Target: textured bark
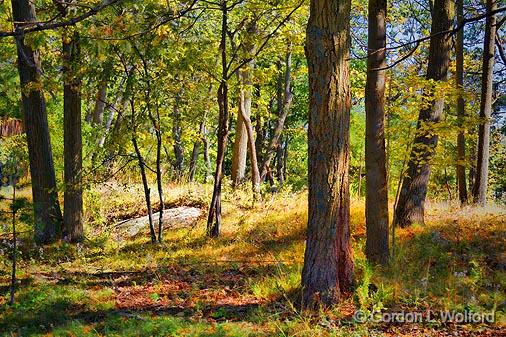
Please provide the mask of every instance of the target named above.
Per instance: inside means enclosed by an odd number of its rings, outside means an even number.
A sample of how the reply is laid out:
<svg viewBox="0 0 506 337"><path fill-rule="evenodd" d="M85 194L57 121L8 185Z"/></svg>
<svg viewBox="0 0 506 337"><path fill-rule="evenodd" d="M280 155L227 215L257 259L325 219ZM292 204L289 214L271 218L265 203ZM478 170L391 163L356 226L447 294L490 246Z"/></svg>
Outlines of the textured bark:
<svg viewBox="0 0 506 337"><path fill-rule="evenodd" d="M82 214L83 210L82 183L82 140L81 117L81 82L77 72L79 68L80 57L79 34L76 32L71 36L64 37L63 48L64 68L64 178L65 182L64 201L64 231L63 235L65 239L70 242L80 242L84 239Z"/></svg>
<svg viewBox="0 0 506 337"><path fill-rule="evenodd" d="M42 71L38 52L26 45L23 36L17 38L18 69L20 78L22 97L22 106L25 130L27 137L31 176L35 223L35 242L40 243L49 243L54 241L60 236L63 221L57 195L55 174L49 132L45 99L42 90L41 75ZM12 0L13 19L17 28L31 22L37 22L34 5L28 0Z"/></svg>
<svg viewBox="0 0 506 337"><path fill-rule="evenodd" d="M463 96L464 82L464 27L457 32L457 39L455 47L456 57L456 84L458 92L457 103L457 116L459 123L459 132L457 138L457 182L460 202L463 205L467 204L467 190L465 166L465 135L462 127L465 116L465 101ZM459 26L464 21L464 15L463 0L456 0L457 14L457 19Z"/></svg>
<svg viewBox="0 0 506 337"><path fill-rule="evenodd" d="M485 36L483 52L482 69L481 97L480 108L480 117L481 121L479 129L477 160L475 184L473 190L473 202L482 206L486 205L487 197L488 177L489 167L490 145L490 121L492 109L493 81L493 74L495 50L496 24L496 16L492 15L486 18ZM486 0L487 13L497 9L497 4L496 0Z"/></svg>
<svg viewBox="0 0 506 337"><path fill-rule="evenodd" d="M215 173L214 178L213 194L209 210L207 225L207 234L211 237L219 237L221 229L221 196L223 173L223 164L226 152L229 130L228 121L229 117L228 96L228 61L226 43L228 28L228 12L227 1L223 1L221 8L222 14L222 22L220 48L221 55L222 77L217 96L219 108L218 139L218 144Z"/></svg>
<svg viewBox="0 0 506 337"><path fill-rule="evenodd" d="M438 136L432 130L434 125L440 121L444 106L444 97L434 95L437 82L446 81L450 58L451 40L450 34L441 32L450 30L452 25L453 11L453 3L449 0L435 0L432 18L431 34L428 65L426 79L433 80L433 86L423 94L428 107L421 110L418 118L417 129L411 152L406 176L403 181L395 213L395 223L403 227L416 223L424 224L424 208L431 168L431 163L438 141Z"/></svg>
<svg viewBox="0 0 506 337"><path fill-rule="evenodd" d="M272 159L279 149L280 145L280 141L284 127L285 122L292 105L293 97L291 90L291 68L292 50L291 44L289 44L285 59L285 67L284 80L282 80L280 76L277 101L278 99L278 119L262 164L261 175L261 180L265 179L271 163Z"/></svg>
<svg viewBox="0 0 506 337"><path fill-rule="evenodd" d="M306 53L308 61L310 94L308 143L309 147L309 174L308 225L304 265L302 273L303 305L307 307L314 307L320 305L331 305L339 300L342 294L351 290L353 283L353 264L350 243L349 212L349 137L351 96L349 76L350 18L351 0L311 0L306 42Z"/></svg>
<svg viewBox="0 0 506 337"><path fill-rule="evenodd" d="M365 95L366 117L366 139L365 148L366 182L366 255L370 262L385 264L388 260L389 253L388 238L388 191L386 165L385 134L385 70L376 70L385 67L386 63L385 57L386 37L386 22L387 0L370 0L368 7L368 69ZM359 183L359 193L361 187Z"/></svg>

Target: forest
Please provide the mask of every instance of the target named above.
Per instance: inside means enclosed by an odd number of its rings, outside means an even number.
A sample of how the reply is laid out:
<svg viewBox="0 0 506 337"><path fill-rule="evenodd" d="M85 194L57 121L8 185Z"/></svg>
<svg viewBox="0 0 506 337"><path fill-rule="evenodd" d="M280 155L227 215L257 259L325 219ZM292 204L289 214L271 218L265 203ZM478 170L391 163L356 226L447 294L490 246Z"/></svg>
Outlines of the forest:
<svg viewBox="0 0 506 337"><path fill-rule="evenodd" d="M506 336L506 0L0 0L0 336Z"/></svg>

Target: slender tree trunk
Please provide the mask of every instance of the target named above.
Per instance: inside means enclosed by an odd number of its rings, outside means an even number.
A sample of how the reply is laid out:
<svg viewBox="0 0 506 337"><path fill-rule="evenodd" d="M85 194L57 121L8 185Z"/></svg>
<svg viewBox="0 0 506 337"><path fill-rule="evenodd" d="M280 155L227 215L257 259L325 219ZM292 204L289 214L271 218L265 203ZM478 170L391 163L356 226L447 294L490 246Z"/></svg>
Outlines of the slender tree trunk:
<svg viewBox="0 0 506 337"><path fill-rule="evenodd" d="M308 62L310 95L308 143L309 147L309 198L308 225L304 265L302 273L303 305L307 307L324 306L331 305L339 300L342 294L351 290L353 283L353 263L350 242L349 211L350 202L349 187L349 137L351 98L349 75L350 21L351 0L311 0L306 42L306 53Z"/></svg>
<svg viewBox="0 0 506 337"><path fill-rule="evenodd" d="M126 92L125 87L128 80L125 76L121 81L118 87L117 94L117 98L113 104L108 107L108 111L107 118L104 128L103 132L98 143L99 147L103 147L108 134L110 130L113 125L113 121L117 110L118 112L117 120L122 118L122 110L125 106L127 104L127 100L124 94L122 96L122 93Z"/></svg>
<svg viewBox="0 0 506 337"><path fill-rule="evenodd" d="M199 131L199 139L197 139L194 143L194 144L189 165L189 182L193 182L194 180L197 166L198 158L200 152L201 144L203 142L202 138L205 131L205 122L206 116L204 116L203 119L200 124Z"/></svg>
<svg viewBox="0 0 506 337"><path fill-rule="evenodd" d="M255 129L256 137L255 142L255 146L257 154L257 159L259 163L263 163L263 150L265 138L264 128L262 115L259 106L258 102L261 97L261 87L257 84L254 91L256 112Z"/></svg>
<svg viewBox="0 0 506 337"><path fill-rule="evenodd" d="M229 128L228 125L229 116L228 97L228 67L226 43L228 28L228 11L227 2L226 0L221 3L222 16L221 39L220 45L222 72L222 79L218 91L219 116L218 137L218 146L214 179L213 193L208 215L207 228L207 232L210 237L219 237L221 229L221 193L223 174L223 166L227 145Z"/></svg>
<svg viewBox="0 0 506 337"><path fill-rule="evenodd" d="M386 264L389 256L389 249L388 190L386 164L385 135L385 70L377 70L386 66L386 26L387 0L370 0L368 7L368 68L365 98L366 114L366 140L365 149L366 177L366 255L370 262Z"/></svg>
<svg viewBox="0 0 506 337"><path fill-rule="evenodd" d="M286 54L285 61L284 86L281 84L282 90L278 90L278 119L263 162L261 172L261 180L265 179L265 177L269 169L272 159L276 153L276 151L280 145L280 140L286 119L290 111L293 99L293 95L291 91L291 69L292 49L291 42L288 46L288 50Z"/></svg>
<svg viewBox="0 0 506 337"><path fill-rule="evenodd" d="M247 134L248 148L250 156L252 187L254 198L257 199L260 192L260 177L257 159L253 126L250 119L251 105L251 90L245 88L251 86L251 75L249 71L252 67L248 66L250 69L246 69L243 71L239 70L239 82L246 86L240 89L240 104L239 109Z"/></svg>
<svg viewBox="0 0 506 337"><path fill-rule="evenodd" d="M22 107L24 119L24 126L26 131L32 183L32 190L35 220L35 242L40 243L48 243L53 242L60 236L63 221L57 195L56 182L48 124L46 105L42 87L41 75L42 71L38 52L25 44L24 37L20 36L16 41L17 46L18 64L22 96ZM13 19L17 28L37 21L33 3L28 0L12 0Z"/></svg>
<svg viewBox="0 0 506 337"><path fill-rule="evenodd" d="M113 64L109 59L104 65L103 71L102 78L99 84L95 101L95 105L93 113L93 124L95 125L102 126L103 122L103 118L106 105L107 97L107 91L108 85L112 71Z"/></svg>
<svg viewBox="0 0 506 337"><path fill-rule="evenodd" d="M83 210L82 185L82 141L81 118L81 82L77 72L79 68L80 56L79 34L75 32L70 36L64 36L63 41L64 75L64 178L65 182L64 201L64 231L63 235L66 240L70 242L80 242L84 239L82 214Z"/></svg>
<svg viewBox="0 0 506 337"><path fill-rule="evenodd" d="M489 169L490 143L490 120L492 111L493 81L493 74L495 50L496 24L496 16L492 15L486 18L485 36L483 53L482 70L481 96L480 111L480 119L477 158L477 169L475 183L473 191L473 203L484 206L487 200L488 175ZM486 7L488 13L497 9L497 0L486 0Z"/></svg>
<svg viewBox="0 0 506 337"><path fill-rule="evenodd" d="M174 165L174 169L176 174L176 180L181 179L183 172L184 156L182 142L182 134L181 121L180 104L181 96L180 92L176 97L174 106L173 111L173 124L172 131L174 144L173 147L175 159Z"/></svg>
<svg viewBox="0 0 506 337"><path fill-rule="evenodd" d="M152 243L156 243L157 239L153 222L152 207L150 195L150 190L146 175L144 158L141 153L138 144L136 136L135 117L135 110L133 101L131 99L130 103L132 114L132 125L133 131L131 140L137 157L138 165L140 169L143 186L144 190L146 205L147 207L149 224L151 240Z"/></svg>
<svg viewBox="0 0 506 337"><path fill-rule="evenodd" d="M279 185L281 186L283 185L285 180L286 166L286 155L287 141L282 135L280 142L280 144L277 149L276 158L276 175Z"/></svg>
<svg viewBox="0 0 506 337"><path fill-rule="evenodd" d="M435 93L438 82L446 81L449 64L451 43L450 33L440 34L451 29L453 16L453 3L449 0L435 0L432 21L429 55L429 60L426 79L434 81L423 95L428 107L421 110L418 120L417 129L410 156L407 173L403 181L401 190L396 210L395 220L398 225L405 227L415 223L424 224L424 208L431 168L431 164L438 142L438 135L433 133L434 125L440 121L444 106L444 97Z"/></svg>
<svg viewBox="0 0 506 337"><path fill-rule="evenodd" d="M457 33L457 39L455 48L456 56L456 83L458 92L457 103L457 116L459 123L459 130L457 140L457 182L460 202L463 205L467 204L467 191L465 165L466 160L465 155L465 134L463 128L463 124L465 117L465 102L463 94L464 92L464 26ZM464 15L463 0L456 0L457 14L457 19L459 26L464 21Z"/></svg>
<svg viewBox="0 0 506 337"><path fill-rule="evenodd" d="M17 204L16 195L16 181L14 180L12 187L13 188L12 201L12 208L11 212L12 218L12 232L13 236L12 249L12 263L11 276L10 295L9 305L14 305L15 299L15 294L17 283L17 279L16 275L17 269L17 242L16 217L17 209L16 202Z"/></svg>
<svg viewBox="0 0 506 337"><path fill-rule="evenodd" d="M244 79L243 76L238 74L239 79L242 87L239 96L238 113L236 127L236 132L233 149L232 158L232 164L231 177L233 186L239 185L245 178L248 147L248 129L245 120L245 115L249 120L251 111L251 90L248 84L244 83Z"/></svg>

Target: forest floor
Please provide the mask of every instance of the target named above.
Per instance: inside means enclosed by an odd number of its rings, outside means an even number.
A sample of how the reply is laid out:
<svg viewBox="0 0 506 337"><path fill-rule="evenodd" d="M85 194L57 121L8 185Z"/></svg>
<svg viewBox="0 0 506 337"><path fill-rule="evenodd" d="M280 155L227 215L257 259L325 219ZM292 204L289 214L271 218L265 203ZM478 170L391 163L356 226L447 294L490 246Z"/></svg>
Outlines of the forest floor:
<svg viewBox="0 0 506 337"><path fill-rule="evenodd" d="M365 234L364 205L362 200L353 200L351 210L352 231L357 279L357 291L334 308L314 314L301 312L294 303L298 297L307 217L307 193L280 192L254 204L243 192L224 191L223 235L216 240L205 237L205 216L193 227L165 231L164 243L152 245L145 234L129 239L119 237L111 225L118 220L144 214L140 188L109 185L86 194L87 240L78 246L59 243L41 248L35 247L29 238L30 234L21 228L19 276L20 283L14 306L8 306L10 261L6 257L0 266L0 335L15 336L279 336L506 336L506 207L460 208L433 203L429 206L426 225L397 230L395 255L390 265L384 268L367 266L363 252ZM190 205L206 208L210 186L188 185L169 189L168 205ZM361 323L355 314L358 310L367 315L376 311L393 314L413 312L426 317L429 309L433 313L432 320L423 319L422 323L379 322L374 319ZM456 324L437 317L440 310L457 312L494 313L495 323ZM2 234L2 256L7 257L7 225Z"/></svg>

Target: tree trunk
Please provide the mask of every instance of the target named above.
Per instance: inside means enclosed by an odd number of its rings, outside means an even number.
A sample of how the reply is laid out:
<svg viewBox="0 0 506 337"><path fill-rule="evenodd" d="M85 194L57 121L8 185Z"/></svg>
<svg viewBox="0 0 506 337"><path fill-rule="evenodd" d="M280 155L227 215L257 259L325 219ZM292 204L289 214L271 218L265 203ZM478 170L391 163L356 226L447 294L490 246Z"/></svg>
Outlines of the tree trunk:
<svg viewBox="0 0 506 337"><path fill-rule="evenodd" d="M172 131L174 144L173 147L175 159L174 164L174 168L176 176L176 180L179 180L182 176L183 172L184 156L182 142L182 134L181 121L180 106L179 108L181 98L179 93L176 97L174 106L173 111L173 124Z"/></svg>
<svg viewBox="0 0 506 337"><path fill-rule="evenodd" d="M385 57L386 37L386 22L387 0L370 0L368 7L368 67L365 97L366 115L366 138L365 151L366 173L366 255L370 262L386 264L389 256L388 231L389 220L388 215L388 191L386 165L385 134L385 70L377 70L385 67L386 63ZM360 192L361 184L359 184L359 196Z"/></svg>
<svg viewBox="0 0 506 337"><path fill-rule="evenodd" d="M240 92L240 104L239 109L247 134L248 148L250 157L252 186L254 198L257 199L260 192L260 176L258 167L258 163L256 155L256 150L253 126L250 119L251 107L251 89L245 89L251 86L251 73L249 72L252 68L251 64L248 64L246 69L238 71L239 82L244 85Z"/></svg>
<svg viewBox="0 0 506 337"><path fill-rule="evenodd" d="M279 145L276 150L276 174L279 185L282 186L284 183L284 167L285 163L284 159L285 149L283 138L282 136L279 141Z"/></svg>
<svg viewBox="0 0 506 337"><path fill-rule="evenodd" d="M55 174L49 132L45 99L42 90L41 75L42 71L38 52L24 43L24 39L21 35L17 40L18 69L20 78L22 97L22 107L27 138L32 184L32 190L35 220L35 242L40 243L47 243L54 242L60 235L63 221L57 195ZM29 0L12 0L13 19L17 28L37 21L34 6Z"/></svg>
<svg viewBox="0 0 506 337"><path fill-rule="evenodd" d="M263 150L265 138L264 126L262 117L261 110L258 103L261 97L261 89L259 85L255 85L255 90L254 94L255 98L256 110L255 133L256 133L255 146L257 154L257 158L258 162L263 163Z"/></svg>
<svg viewBox="0 0 506 337"><path fill-rule="evenodd" d="M194 143L194 144L189 165L189 182L193 182L195 177L196 169L202 141L203 142L202 138L205 131L205 119L206 117L204 116L199 128L199 139L197 139Z"/></svg>
<svg viewBox="0 0 506 337"><path fill-rule="evenodd" d="M233 186L239 185L245 178L248 147L248 132L245 120L245 116L249 118L251 111L251 89L247 88L242 88L239 97L238 113L236 127L236 132L233 149L232 158L232 162L231 177Z"/></svg>
<svg viewBox="0 0 506 337"><path fill-rule="evenodd" d="M141 153L138 145L137 138L136 126L135 105L132 97L130 100L130 107L132 112L131 119L132 125L131 123L132 135L131 140L136 154L138 165L140 169L142 182L143 184L145 198L148 215L148 219L150 231L151 242L154 243L157 241L155 229L153 221L153 217L152 206L150 196L150 190L146 174L145 167L146 167L144 158Z"/></svg>
<svg viewBox="0 0 506 337"><path fill-rule="evenodd" d="M487 200L488 174L489 169L490 141L490 121L492 109L493 81L493 74L495 50L496 22L496 15L492 15L486 18L485 36L483 53L482 70L481 96L480 111L480 121L478 142L477 161L477 169L475 183L473 191L473 203L484 206ZM497 9L497 4L496 0L486 0L486 7L488 13Z"/></svg>
<svg viewBox="0 0 506 337"><path fill-rule="evenodd" d="M79 34L75 31L72 36L64 36L63 41L64 75L64 178L65 182L64 201L64 230L63 237L70 242L80 242L84 239L82 214L83 210L82 185L82 140L81 117L81 82L77 72L79 68L80 56Z"/></svg>
<svg viewBox="0 0 506 337"><path fill-rule="evenodd" d="M103 75L98 87L97 92L95 103L95 107L93 113L93 124L98 126L102 126L103 122L103 118L106 105L107 97L107 93L108 83L110 79L111 74L113 65L111 61L107 61L104 65L103 71Z"/></svg>
<svg viewBox="0 0 506 337"><path fill-rule="evenodd" d="M349 188L349 137L351 98L349 75L350 21L351 0L312 0L310 6L310 15L307 29L306 52L308 63L310 96L308 141L309 153L309 168L308 225L304 265L302 273L303 305L314 308L320 304L326 306L336 303L342 294L351 290L353 283L353 265L350 241L349 212L350 201Z"/></svg>
<svg viewBox="0 0 506 337"><path fill-rule="evenodd" d="M467 191L465 165L466 160L465 155L465 136L463 128L463 124L465 117L465 102L463 94L464 92L464 26L457 33L457 39L455 47L456 57L456 84L458 92L457 103L457 114L459 129L457 140L457 182L460 202L463 205L467 204ZM463 0L457 0L456 4L457 10L457 20L459 25L461 25L464 19L464 11Z"/></svg>
<svg viewBox="0 0 506 337"><path fill-rule="evenodd" d="M264 162L262 163L261 180L265 179L265 177L269 169L271 161L280 145L280 140L286 119L291 107L293 99L293 95L291 91L291 69L292 47L290 42L286 55L285 62L284 85L284 90L279 90L278 97L278 119L265 156Z"/></svg>
<svg viewBox="0 0 506 337"><path fill-rule="evenodd" d="M211 237L219 237L221 229L221 195L223 172L223 164L226 152L229 128L228 127L229 112L228 101L228 67L226 43L228 28L228 12L227 1L223 1L221 5L222 16L221 39L220 44L222 73L222 77L220 85L218 89L219 120L218 131L218 145L216 163L216 168L214 178L213 194L209 210L207 225L207 234Z"/></svg>
<svg viewBox="0 0 506 337"><path fill-rule="evenodd" d="M406 176L403 181L399 198L395 213L395 220L398 225L405 227L415 223L424 224L424 208L432 161L438 142L438 135L433 133L434 125L440 121L444 106L444 97L435 94L437 87L437 82L446 81L450 57L451 39L451 33L440 33L451 30L453 14L453 3L449 0L435 0L433 12L429 56L426 80L432 80L431 87L423 94L428 107L421 110L418 118L417 129L411 152Z"/></svg>

